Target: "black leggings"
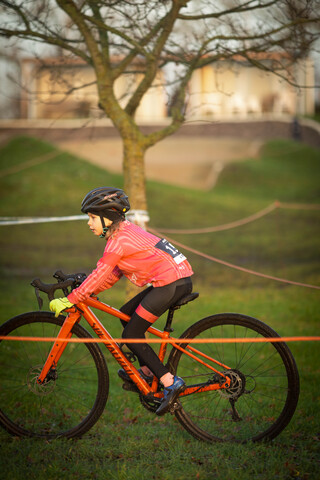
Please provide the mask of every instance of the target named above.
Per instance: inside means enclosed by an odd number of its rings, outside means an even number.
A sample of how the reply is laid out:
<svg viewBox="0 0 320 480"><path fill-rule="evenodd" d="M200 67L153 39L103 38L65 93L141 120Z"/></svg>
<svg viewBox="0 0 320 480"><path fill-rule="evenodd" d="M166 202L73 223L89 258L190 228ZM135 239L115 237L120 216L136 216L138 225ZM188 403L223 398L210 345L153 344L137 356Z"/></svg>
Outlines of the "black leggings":
<svg viewBox="0 0 320 480"><path fill-rule="evenodd" d="M154 316L158 317L162 315L170 306L175 304L182 297L191 293L192 289L192 282L190 277L178 280L168 285L161 287L149 287L131 299L131 300L121 307L120 311L131 316L129 323L122 321L124 327L122 338L126 339L135 338L145 339L145 333L152 324L140 316L136 313L136 308L140 305ZM159 379L169 371L162 363L152 348L147 343L137 344L128 343L128 347L137 357L141 366L147 366Z"/></svg>

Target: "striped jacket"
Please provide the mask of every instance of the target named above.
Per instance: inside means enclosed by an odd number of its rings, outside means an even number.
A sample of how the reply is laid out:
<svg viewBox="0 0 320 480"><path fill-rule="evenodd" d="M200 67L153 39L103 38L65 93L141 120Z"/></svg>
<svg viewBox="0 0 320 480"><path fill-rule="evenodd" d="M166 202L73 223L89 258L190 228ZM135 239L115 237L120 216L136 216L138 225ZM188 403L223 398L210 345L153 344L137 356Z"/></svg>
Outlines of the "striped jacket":
<svg viewBox="0 0 320 480"><path fill-rule="evenodd" d="M147 232L138 226L125 220L108 240L102 257L98 262L96 268L77 289L73 290L68 296L69 301L74 304L84 300L92 294L96 294L111 287L124 275L133 283L138 286L143 286L150 283L155 287L161 287L182 278L191 276L193 272L191 267L185 256L166 240Z"/></svg>

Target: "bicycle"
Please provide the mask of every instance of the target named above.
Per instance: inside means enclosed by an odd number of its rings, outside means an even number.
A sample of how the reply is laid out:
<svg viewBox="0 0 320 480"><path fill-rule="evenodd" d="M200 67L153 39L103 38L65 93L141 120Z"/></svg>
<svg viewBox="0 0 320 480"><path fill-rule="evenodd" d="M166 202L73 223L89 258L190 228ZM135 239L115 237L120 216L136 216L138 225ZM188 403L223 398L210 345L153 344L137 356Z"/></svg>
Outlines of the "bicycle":
<svg viewBox="0 0 320 480"><path fill-rule="evenodd" d="M186 381L186 388L180 395L171 410L185 430L197 439L209 442L220 441L248 442L274 439L288 424L296 410L299 394L299 376L295 361L287 345L280 341L257 343L248 339L279 338L278 334L268 326L255 318L235 313L225 313L209 316L193 324L178 338L171 337L174 311L198 297L199 293L191 293L169 309L165 326L163 331L150 326L148 333L160 338L159 358L163 362L168 352L167 365L172 373L180 376ZM114 342L112 337L90 308L94 308L124 321L130 320L127 315L92 296L86 300L67 310L67 316L60 315L57 319L52 312L38 311L21 314L9 320L0 327L0 336L37 336L53 338L53 343L41 342L1 341L1 354L0 424L12 435L47 438L65 437L70 438L82 436L97 422L105 408L109 391L109 375L106 361L98 343L94 343L91 335L79 322L84 318L133 382L124 382L123 388L137 393L143 406L151 412L155 412L163 395L158 379L154 377L151 385L141 378L129 355L124 352L121 343ZM65 295L83 281L85 274L65 275L61 272L55 272L57 283L45 284L38 278L33 281L41 310L39 291L45 292L51 301L57 289L62 289ZM208 342L197 345L194 341L209 339L247 339L249 343L216 343ZM86 341L75 343L61 341L72 337ZM171 345L171 351L167 352L167 344Z"/></svg>

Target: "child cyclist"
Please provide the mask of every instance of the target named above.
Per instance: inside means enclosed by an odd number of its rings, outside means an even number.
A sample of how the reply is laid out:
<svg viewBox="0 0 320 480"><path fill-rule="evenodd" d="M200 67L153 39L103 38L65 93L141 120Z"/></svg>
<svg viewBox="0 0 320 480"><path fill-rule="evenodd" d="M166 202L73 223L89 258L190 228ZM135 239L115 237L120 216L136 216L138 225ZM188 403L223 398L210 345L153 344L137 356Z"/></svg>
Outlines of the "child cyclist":
<svg viewBox="0 0 320 480"><path fill-rule="evenodd" d="M82 201L81 211L88 214L89 219L88 224L90 229L96 236L106 239L107 243L102 257L98 262L96 268L79 287L75 289L66 297L55 299L50 302L50 309L58 316L61 311L83 301L91 295L96 294L113 286L123 275L139 287L152 284L121 307L121 311L131 316L123 331L123 339L139 338L144 339L146 331L168 308L184 296L190 294L192 290L191 276L193 272L185 256L164 239L159 238L125 219L125 214L130 208L128 197L121 189L109 187L99 187L89 192ZM139 373L147 382L151 381L154 374L164 386L164 397L156 413L162 415L169 411L179 394L185 387L185 381L177 376L173 376L160 360L149 344L128 343L128 347L138 358L140 365ZM133 382L122 368L118 373L124 381Z"/></svg>

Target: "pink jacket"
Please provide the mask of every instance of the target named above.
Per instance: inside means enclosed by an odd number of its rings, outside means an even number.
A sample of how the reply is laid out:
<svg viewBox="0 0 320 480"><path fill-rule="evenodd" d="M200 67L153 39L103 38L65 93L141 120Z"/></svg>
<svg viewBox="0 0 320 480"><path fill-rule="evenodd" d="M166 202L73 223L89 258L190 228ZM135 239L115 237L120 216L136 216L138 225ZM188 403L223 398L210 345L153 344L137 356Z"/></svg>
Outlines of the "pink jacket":
<svg viewBox="0 0 320 480"><path fill-rule="evenodd" d="M129 221L123 221L118 229L108 240L102 258L97 262L97 267L77 289L73 290L68 299L71 303L75 304L85 299L92 294L96 294L111 287L124 275L134 284L141 286L151 283L156 287L161 287L182 278L191 276L193 271L185 256L167 241L147 232Z"/></svg>

